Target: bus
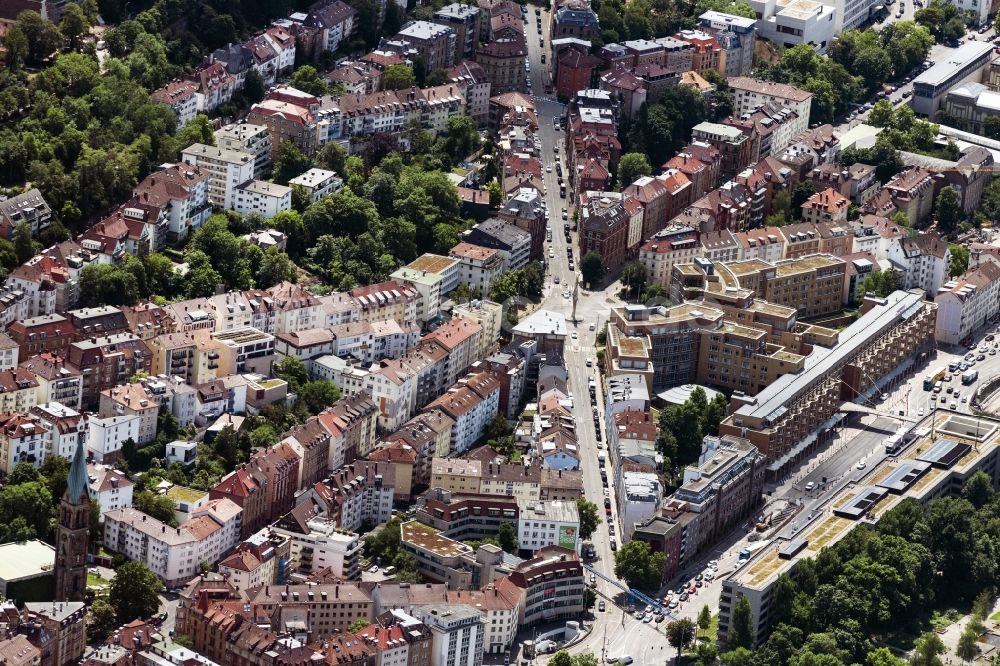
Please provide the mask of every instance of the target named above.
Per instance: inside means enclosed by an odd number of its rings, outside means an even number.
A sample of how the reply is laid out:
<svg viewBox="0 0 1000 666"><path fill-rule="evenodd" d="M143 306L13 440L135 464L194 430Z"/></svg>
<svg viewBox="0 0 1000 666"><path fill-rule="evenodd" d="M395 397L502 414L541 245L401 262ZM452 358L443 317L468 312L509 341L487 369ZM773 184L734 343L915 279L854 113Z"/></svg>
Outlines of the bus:
<svg viewBox="0 0 1000 666"><path fill-rule="evenodd" d="M934 386L937 382L941 381L946 373L946 368L942 367L935 372L925 377L923 381L923 388L926 392L932 390Z"/></svg>

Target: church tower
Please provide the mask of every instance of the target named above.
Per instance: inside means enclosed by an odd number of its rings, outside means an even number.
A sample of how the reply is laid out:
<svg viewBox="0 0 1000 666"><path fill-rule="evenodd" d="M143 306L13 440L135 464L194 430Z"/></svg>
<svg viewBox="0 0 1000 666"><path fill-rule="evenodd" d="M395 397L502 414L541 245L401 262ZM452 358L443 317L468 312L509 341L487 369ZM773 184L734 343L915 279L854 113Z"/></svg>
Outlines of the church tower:
<svg viewBox="0 0 1000 666"><path fill-rule="evenodd" d="M88 532L90 516L90 504L88 490L88 477L83 443L79 442L68 473L67 488L60 502L59 517L56 539L55 584L55 601L83 601L86 587L87 567Z"/></svg>

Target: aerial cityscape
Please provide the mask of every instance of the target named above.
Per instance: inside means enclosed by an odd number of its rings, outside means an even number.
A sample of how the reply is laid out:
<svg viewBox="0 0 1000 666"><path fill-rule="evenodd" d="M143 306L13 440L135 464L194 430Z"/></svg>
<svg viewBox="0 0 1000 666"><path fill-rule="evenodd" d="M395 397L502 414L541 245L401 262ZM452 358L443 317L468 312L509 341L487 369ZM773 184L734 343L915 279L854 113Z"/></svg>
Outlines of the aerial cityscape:
<svg viewBox="0 0 1000 666"><path fill-rule="evenodd" d="M1000 5L968 0L0 0L0 666L667 666L877 666L1000 665L1000 233Z"/></svg>

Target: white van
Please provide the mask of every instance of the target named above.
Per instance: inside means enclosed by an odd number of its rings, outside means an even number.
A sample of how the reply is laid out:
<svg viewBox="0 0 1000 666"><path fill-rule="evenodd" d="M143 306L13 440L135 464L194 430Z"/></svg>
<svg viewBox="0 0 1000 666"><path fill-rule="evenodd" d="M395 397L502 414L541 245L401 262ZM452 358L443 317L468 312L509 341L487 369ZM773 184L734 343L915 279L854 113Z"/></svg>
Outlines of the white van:
<svg viewBox="0 0 1000 666"><path fill-rule="evenodd" d="M810 492L815 488L815 484L814 482L810 482L806 484L805 489L806 492Z"/></svg>

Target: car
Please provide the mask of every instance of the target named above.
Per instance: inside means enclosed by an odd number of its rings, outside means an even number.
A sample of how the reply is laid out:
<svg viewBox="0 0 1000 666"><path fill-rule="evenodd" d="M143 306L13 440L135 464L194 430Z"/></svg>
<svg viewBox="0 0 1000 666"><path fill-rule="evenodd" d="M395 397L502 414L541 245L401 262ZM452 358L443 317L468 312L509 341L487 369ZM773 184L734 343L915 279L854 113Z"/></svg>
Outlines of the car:
<svg viewBox="0 0 1000 666"><path fill-rule="evenodd" d="M889 399L889 394L883 393L880 399L883 401L885 401Z"/></svg>
<svg viewBox="0 0 1000 666"><path fill-rule="evenodd" d="M551 173L552 172L552 168L551 165L547 165L546 167L546 171L547 173Z"/></svg>
<svg viewBox="0 0 1000 666"><path fill-rule="evenodd" d="M917 413L918 417L923 417L925 413L923 408L919 408Z"/></svg>
<svg viewBox="0 0 1000 666"><path fill-rule="evenodd" d="M548 253L549 258L554 258L554 252L553 248L550 247Z"/></svg>
<svg viewBox="0 0 1000 666"><path fill-rule="evenodd" d="M575 266L573 262L571 260L568 265L568 270L573 271L575 271Z"/></svg>
<svg viewBox="0 0 1000 666"><path fill-rule="evenodd" d="M967 403L967 398L966 396L962 396L960 402L964 404Z"/></svg>
<svg viewBox="0 0 1000 666"><path fill-rule="evenodd" d="M997 354L997 350L995 349L990 349L988 353L989 355L993 356Z"/></svg>
<svg viewBox="0 0 1000 666"><path fill-rule="evenodd" d="M606 604L604 600L600 600L598 604L598 608L599 612L605 612L606 608Z"/></svg>
<svg viewBox="0 0 1000 666"><path fill-rule="evenodd" d="M959 370L964 372L964 371L968 369L969 366L964 362L963 362L959 364Z"/></svg>
<svg viewBox="0 0 1000 666"><path fill-rule="evenodd" d="M573 331L572 334L572 339L576 340L577 338L578 340L578 335L577 331Z"/></svg>
<svg viewBox="0 0 1000 666"><path fill-rule="evenodd" d="M949 386L948 388L947 386L946 392L947 394L951 394L953 391L953 387Z"/></svg>
<svg viewBox="0 0 1000 666"><path fill-rule="evenodd" d="M699 581L703 579L703 575L700 573L695 576L695 581Z"/></svg>
<svg viewBox="0 0 1000 666"><path fill-rule="evenodd" d="M805 487L805 492L811 492L815 487L815 483L813 482L808 482Z"/></svg>
<svg viewBox="0 0 1000 666"><path fill-rule="evenodd" d="M653 617L654 616L650 613L645 613L642 618L642 622L644 623L648 623L652 621Z"/></svg>
<svg viewBox="0 0 1000 666"><path fill-rule="evenodd" d="M989 342L994 341L995 337L994 334L989 334L983 339L987 342Z"/></svg>
<svg viewBox="0 0 1000 666"><path fill-rule="evenodd" d="M665 617L666 616L662 613L658 612L654 614L654 621L658 624L664 621Z"/></svg>
<svg viewBox="0 0 1000 666"><path fill-rule="evenodd" d="M710 560L707 564L708 567L714 569L718 569L719 564L718 561L713 559L714 560Z"/></svg>
<svg viewBox="0 0 1000 666"><path fill-rule="evenodd" d="M592 322L589 326L589 330L591 331L595 331L596 329L596 324Z"/></svg>
<svg viewBox="0 0 1000 666"><path fill-rule="evenodd" d="M953 375L950 374L946 374L943 379L943 381L948 382L952 381Z"/></svg>
<svg viewBox="0 0 1000 666"><path fill-rule="evenodd" d="M554 277L554 283L556 284L560 284L561 279L558 275Z"/></svg>
<svg viewBox="0 0 1000 666"><path fill-rule="evenodd" d="M586 367L592 367L593 363L592 359L589 356L586 360Z"/></svg>
<svg viewBox="0 0 1000 666"><path fill-rule="evenodd" d="M979 354L976 359L978 361L984 361L985 359L985 355L983 354Z"/></svg>
<svg viewBox="0 0 1000 666"><path fill-rule="evenodd" d="M568 220L568 214L565 208L562 211L562 219L564 220Z"/></svg>
<svg viewBox="0 0 1000 666"><path fill-rule="evenodd" d="M564 291L563 294L563 298L569 300L571 297L571 293L568 291Z"/></svg>
<svg viewBox="0 0 1000 666"><path fill-rule="evenodd" d="M679 607L679 603L677 600L673 600L669 603L668 608L671 610L675 610Z"/></svg>
<svg viewBox="0 0 1000 666"><path fill-rule="evenodd" d="M682 593L681 593L679 597L680 602L684 602L689 599L689 595L686 591Z"/></svg>
<svg viewBox="0 0 1000 666"><path fill-rule="evenodd" d="M371 566L366 570L370 573L377 573L379 570L379 565L375 564Z"/></svg>
<svg viewBox="0 0 1000 666"><path fill-rule="evenodd" d="M965 361L969 361L975 358L975 354L971 353L966 354L964 358Z"/></svg>
<svg viewBox="0 0 1000 666"><path fill-rule="evenodd" d="M710 570L711 571L707 571L704 575L704 579L709 582L713 581L715 576L714 572Z"/></svg>
<svg viewBox="0 0 1000 666"><path fill-rule="evenodd" d="M952 410L957 410L957 404L955 400L952 400L950 403L949 408Z"/></svg>
<svg viewBox="0 0 1000 666"><path fill-rule="evenodd" d="M678 587L675 592L678 596L683 594L685 592L686 588L686 587L682 585L683 586Z"/></svg>
<svg viewBox="0 0 1000 666"><path fill-rule="evenodd" d="M856 466L858 470L862 470L866 468L867 464L866 459L862 458L863 459L859 460Z"/></svg>
<svg viewBox="0 0 1000 666"><path fill-rule="evenodd" d="M617 551L617 544L616 540L612 538L610 541L610 547L612 551Z"/></svg>
<svg viewBox="0 0 1000 666"><path fill-rule="evenodd" d="M395 575L396 571L396 566L389 566L382 569L382 574L386 576L391 576Z"/></svg>
<svg viewBox="0 0 1000 666"><path fill-rule="evenodd" d="M697 588L701 588L703 585L703 581L699 580L697 582L696 580L695 587Z"/></svg>

